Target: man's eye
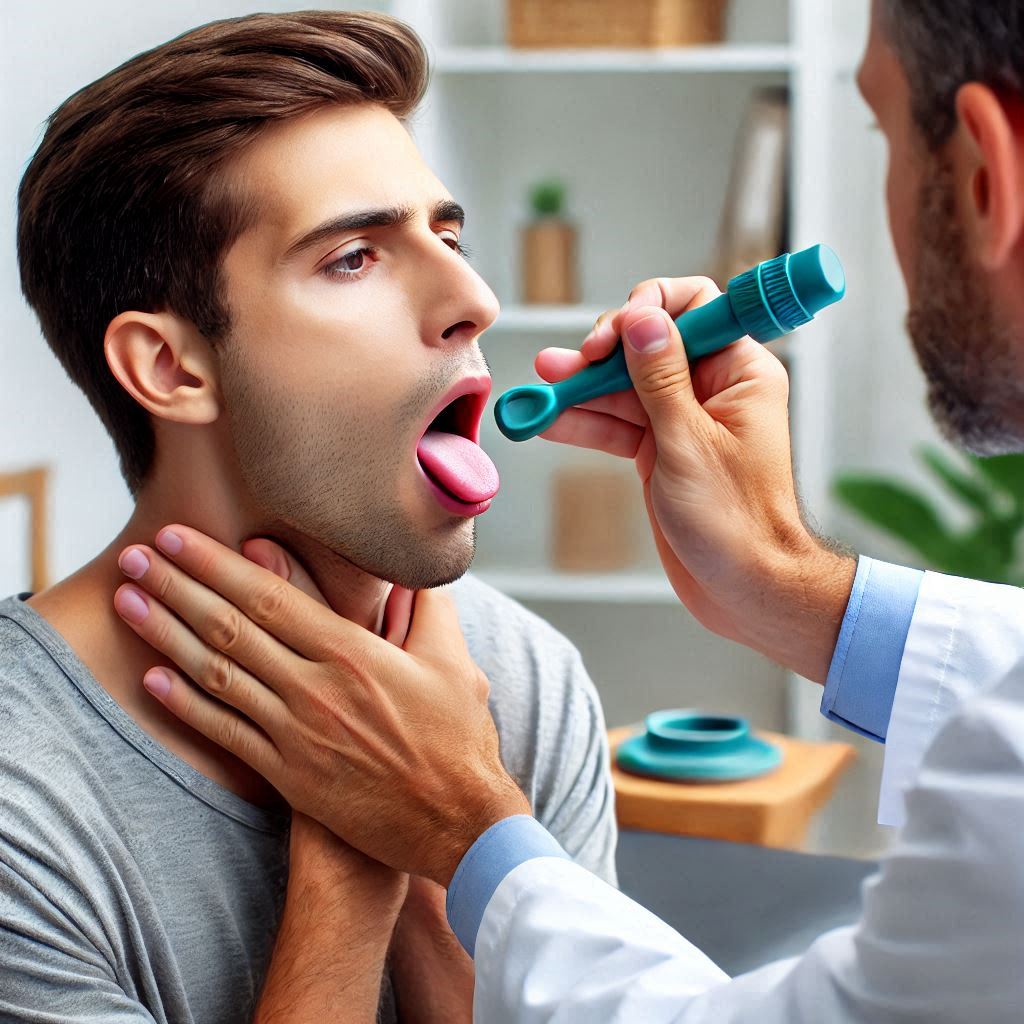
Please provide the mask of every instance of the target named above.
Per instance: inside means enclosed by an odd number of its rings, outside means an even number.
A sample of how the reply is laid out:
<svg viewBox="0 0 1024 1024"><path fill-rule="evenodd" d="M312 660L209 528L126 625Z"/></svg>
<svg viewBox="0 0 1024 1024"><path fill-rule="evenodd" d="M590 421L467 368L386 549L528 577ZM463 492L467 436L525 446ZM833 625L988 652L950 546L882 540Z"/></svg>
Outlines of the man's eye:
<svg viewBox="0 0 1024 1024"><path fill-rule="evenodd" d="M323 267L323 272L328 276L347 279L360 276L362 271L368 269L372 257L377 253L373 247L363 247L347 253Z"/></svg>
<svg viewBox="0 0 1024 1024"><path fill-rule="evenodd" d="M345 255L338 262L338 266L350 271L357 271L362 268L365 260L365 250L360 249Z"/></svg>
<svg viewBox="0 0 1024 1024"><path fill-rule="evenodd" d="M443 240L455 251L465 258L468 259L470 255L470 250L462 244L457 237L449 236L443 236Z"/></svg>

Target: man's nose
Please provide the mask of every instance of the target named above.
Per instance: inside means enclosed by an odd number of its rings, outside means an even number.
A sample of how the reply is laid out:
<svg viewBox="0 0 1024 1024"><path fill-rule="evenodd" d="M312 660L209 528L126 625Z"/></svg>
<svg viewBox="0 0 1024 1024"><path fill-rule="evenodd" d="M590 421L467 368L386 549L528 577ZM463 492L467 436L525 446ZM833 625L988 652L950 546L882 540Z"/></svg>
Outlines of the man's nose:
<svg viewBox="0 0 1024 1024"><path fill-rule="evenodd" d="M451 256L444 259L437 272L436 289L429 313L428 336L434 344L450 346L473 341L496 320L499 309L497 297L480 275L468 264L462 255L450 250Z"/></svg>

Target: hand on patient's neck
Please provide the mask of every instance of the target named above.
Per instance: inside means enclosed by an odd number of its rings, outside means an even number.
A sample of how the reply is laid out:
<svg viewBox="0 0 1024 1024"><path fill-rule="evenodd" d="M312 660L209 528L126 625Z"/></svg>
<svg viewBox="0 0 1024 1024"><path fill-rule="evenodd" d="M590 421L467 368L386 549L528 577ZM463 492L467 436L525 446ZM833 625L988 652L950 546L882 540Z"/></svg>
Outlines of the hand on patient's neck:
<svg viewBox="0 0 1024 1024"><path fill-rule="evenodd" d="M257 537L267 537L288 549L305 568L330 607L340 615L367 629L374 630L389 589L388 583L364 571L318 542L283 523L271 521L238 497L245 492L241 483L221 477L215 478L220 482L198 494L176 486L166 487L155 481L140 493L133 516L108 551L113 551L114 561L122 548L129 543L144 543L152 546L157 532L170 523L179 522L197 529L235 550L240 550L244 541Z"/></svg>
<svg viewBox="0 0 1024 1024"><path fill-rule="evenodd" d="M279 800L272 788L247 766L182 723L146 693L140 682L147 668L170 663L142 640L120 619L113 607L113 593L126 579L116 563L121 550L132 542L153 547L157 531L175 521L194 527L238 551L246 539L267 535L286 546L307 569L326 600L337 613L371 630L376 626L389 586L304 536L261 520L240 496L245 488L227 472L183 472L154 474L151 483L139 494L133 515L118 535L97 557L65 580L30 600L33 607L54 626L111 696L149 734L202 772L251 802L271 805ZM396 603L408 615L410 603Z"/></svg>

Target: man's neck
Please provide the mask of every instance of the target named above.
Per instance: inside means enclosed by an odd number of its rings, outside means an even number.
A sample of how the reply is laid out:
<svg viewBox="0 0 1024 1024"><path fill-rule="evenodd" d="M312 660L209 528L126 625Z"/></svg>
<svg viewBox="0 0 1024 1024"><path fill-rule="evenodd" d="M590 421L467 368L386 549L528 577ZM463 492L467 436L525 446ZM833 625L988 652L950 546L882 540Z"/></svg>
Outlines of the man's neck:
<svg viewBox="0 0 1024 1024"><path fill-rule="evenodd" d="M28 602L55 627L106 690L144 730L206 775L254 803L275 805L280 798L256 773L176 719L143 690L140 679L149 667L173 664L138 637L113 610L113 593L126 579L117 565L118 554L130 543L153 545L156 533L165 525L177 522L194 527L236 551L245 539L266 535L284 545L302 562L330 605L337 613L369 629L375 629L389 584L366 573L313 540L281 525L259 521L236 497L215 486L202 493L154 484L141 494L132 517L106 549L71 576L33 598Z"/></svg>

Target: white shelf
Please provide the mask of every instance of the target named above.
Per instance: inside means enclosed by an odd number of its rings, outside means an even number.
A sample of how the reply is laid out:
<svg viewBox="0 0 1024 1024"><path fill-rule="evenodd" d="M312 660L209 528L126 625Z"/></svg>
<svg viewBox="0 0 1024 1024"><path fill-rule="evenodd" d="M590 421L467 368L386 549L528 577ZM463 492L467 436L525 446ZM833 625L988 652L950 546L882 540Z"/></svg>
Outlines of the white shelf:
<svg viewBox="0 0 1024 1024"><path fill-rule="evenodd" d="M502 308L496 321L489 330L528 331L580 331L587 333L593 326L598 317L607 307L575 305L525 306L519 305L510 305Z"/></svg>
<svg viewBox="0 0 1024 1024"><path fill-rule="evenodd" d="M720 44L680 48L638 49L588 49L519 50L502 46L452 47L439 50L434 63L435 70L441 73L473 73L594 72L609 73L720 72L775 72L792 70L798 63L797 53L791 46L778 44Z"/></svg>
<svg viewBox="0 0 1024 1024"><path fill-rule="evenodd" d="M616 573L573 574L549 570L484 570L474 572L476 577L514 598L525 600L620 603L676 603L678 599L664 575L659 571L640 571Z"/></svg>

